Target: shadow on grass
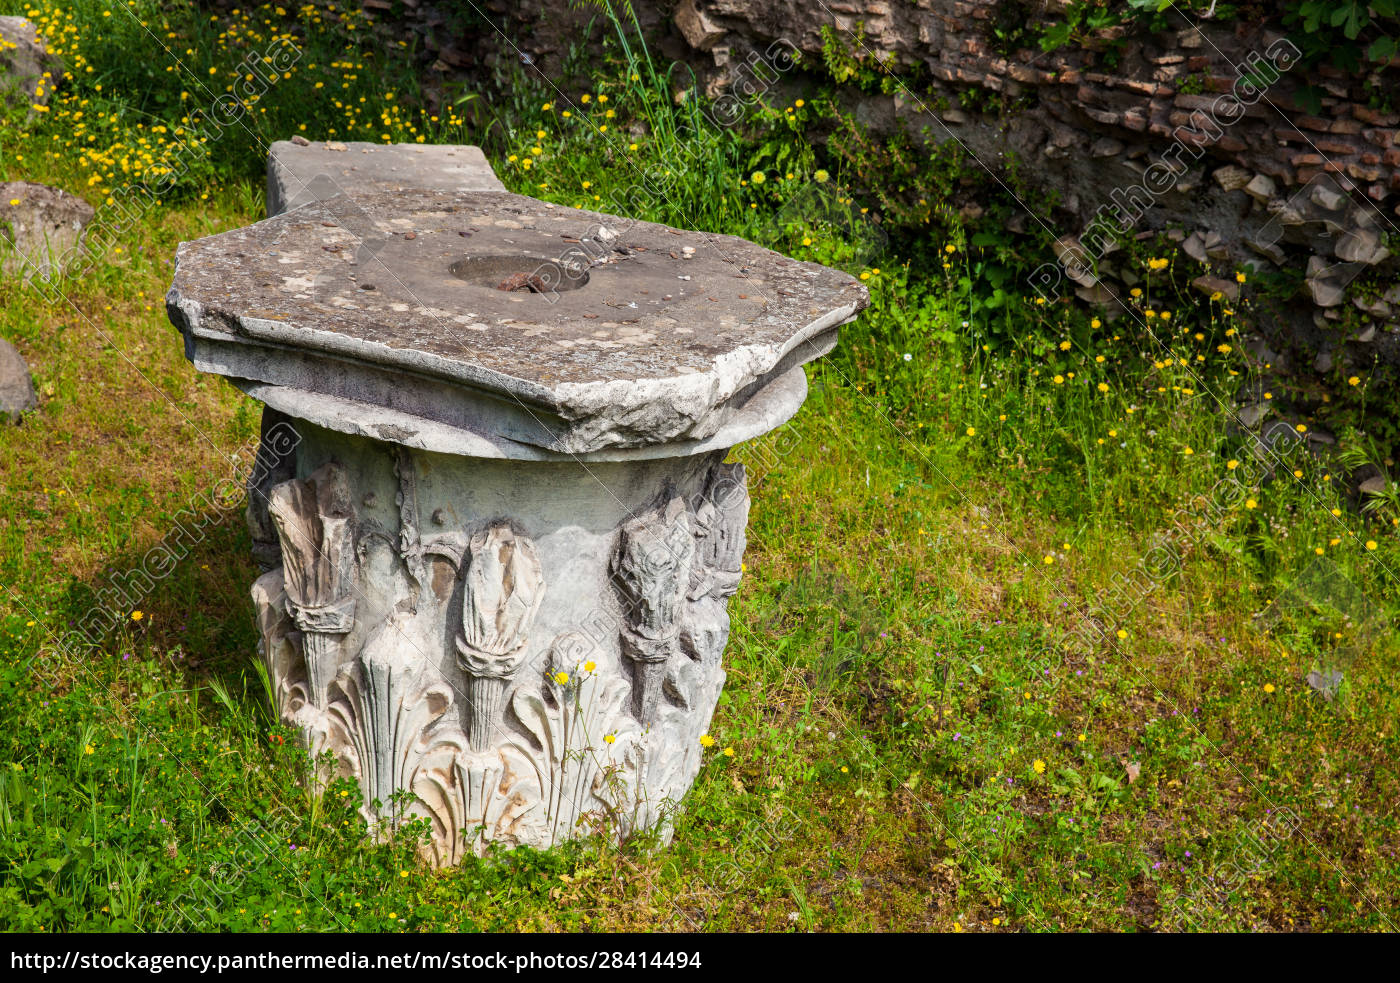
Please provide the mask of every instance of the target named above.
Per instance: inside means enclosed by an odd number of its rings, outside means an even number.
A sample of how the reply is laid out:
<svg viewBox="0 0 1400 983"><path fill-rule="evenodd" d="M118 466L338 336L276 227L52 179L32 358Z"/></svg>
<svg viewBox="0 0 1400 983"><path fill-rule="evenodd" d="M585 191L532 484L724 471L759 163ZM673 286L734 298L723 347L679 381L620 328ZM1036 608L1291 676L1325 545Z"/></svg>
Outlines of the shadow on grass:
<svg viewBox="0 0 1400 983"><path fill-rule="evenodd" d="M123 692L133 661L159 660L173 668L180 684L192 688L214 685L238 696L270 721L255 666L257 643L254 610L248 590L258 574L241 501L209 503L211 508L185 510L153 548L116 553L97 577L72 581L57 603L55 622L62 633L39 650L35 674L59 693L96 681Z"/></svg>

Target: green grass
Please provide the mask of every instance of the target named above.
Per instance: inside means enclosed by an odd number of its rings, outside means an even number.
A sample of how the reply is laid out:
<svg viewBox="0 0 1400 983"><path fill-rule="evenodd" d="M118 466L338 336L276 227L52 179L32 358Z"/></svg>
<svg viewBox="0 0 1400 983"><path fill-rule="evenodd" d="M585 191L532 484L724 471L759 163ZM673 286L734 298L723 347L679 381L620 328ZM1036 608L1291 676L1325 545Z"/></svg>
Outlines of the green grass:
<svg viewBox="0 0 1400 983"><path fill-rule="evenodd" d="M975 229L951 223L893 233L883 253L852 239L860 211L789 206L815 184L854 199L834 164L827 183L802 132L820 104L762 110L782 119L722 130L663 97L624 61L581 93L526 92L480 132L513 189L604 211L649 169L677 169L667 194L633 198L640 217L747 236L786 252L867 273L873 304L830 357L809 368L813 395L793 423L734 452L749 468L753 503L746 580L733 601L728 683L711 731L717 739L666 850L596 841L429 870L416 860L413 828L390 844L370 844L344 784L315 795L293 734L273 724L254 665L253 568L239 504L200 497L251 457L258 406L187 364L161 303L176 242L255 221L263 208L255 183L216 174L150 214L114 253L48 303L12 279L0 280L0 325L33 366L42 408L0 440L0 926L34 930L1021 930L1089 929L1364 930L1391 928L1400 893L1396 719L1395 570L1400 554L1389 514L1356 510L1327 460L1285 443L1282 459L1259 463L1222 408L1257 370L1243 354L1250 312L1177 292L1171 271L1148 271L1152 244L1143 244L1141 316L1095 326L1084 311L987 289ZM134 569L194 501L202 535L171 574L94 650L64 654L54 647L114 575ZM8 129L0 141L5 178L63 181L66 163L17 162ZM1345 681L1330 702L1307 685L1307 673L1342 667Z"/></svg>

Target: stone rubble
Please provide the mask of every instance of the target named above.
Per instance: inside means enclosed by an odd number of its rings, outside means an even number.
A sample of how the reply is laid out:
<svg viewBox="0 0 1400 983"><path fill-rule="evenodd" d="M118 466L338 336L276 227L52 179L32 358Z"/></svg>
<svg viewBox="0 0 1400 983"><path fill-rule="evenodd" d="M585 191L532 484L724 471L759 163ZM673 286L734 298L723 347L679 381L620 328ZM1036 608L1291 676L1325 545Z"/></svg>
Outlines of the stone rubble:
<svg viewBox="0 0 1400 983"><path fill-rule="evenodd" d="M0 101L18 105L46 105L52 92L60 77L61 69L56 58L49 54L33 23L26 18L15 16L0 16Z"/></svg>
<svg viewBox="0 0 1400 983"><path fill-rule="evenodd" d="M5 340L0 339L0 420L13 423L20 423L22 414L37 408L37 399L27 363L15 347Z"/></svg>
<svg viewBox="0 0 1400 983"><path fill-rule="evenodd" d="M50 274L51 260L67 254L81 241L86 227L95 214L93 207L82 198L62 190L39 184L21 181L0 183L0 271L13 275Z"/></svg>

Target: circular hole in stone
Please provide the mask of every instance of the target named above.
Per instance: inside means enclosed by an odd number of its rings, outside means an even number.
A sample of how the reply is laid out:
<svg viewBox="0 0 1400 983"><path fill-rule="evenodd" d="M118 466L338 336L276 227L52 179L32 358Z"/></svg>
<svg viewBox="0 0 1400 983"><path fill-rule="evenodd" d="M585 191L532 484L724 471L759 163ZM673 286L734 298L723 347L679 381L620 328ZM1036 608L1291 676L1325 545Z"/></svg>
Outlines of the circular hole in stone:
<svg viewBox="0 0 1400 983"><path fill-rule="evenodd" d="M555 260L521 255L488 255L464 258L453 263L447 268L451 275L474 285L511 292L548 294L578 289L589 282L589 271L569 267Z"/></svg>

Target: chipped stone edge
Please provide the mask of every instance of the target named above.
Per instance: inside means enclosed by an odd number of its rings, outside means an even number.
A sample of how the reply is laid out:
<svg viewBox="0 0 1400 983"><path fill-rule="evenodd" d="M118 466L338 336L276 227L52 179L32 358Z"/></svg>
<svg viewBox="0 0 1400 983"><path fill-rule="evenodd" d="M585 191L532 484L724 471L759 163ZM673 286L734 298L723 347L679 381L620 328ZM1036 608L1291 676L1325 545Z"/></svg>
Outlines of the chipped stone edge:
<svg viewBox="0 0 1400 983"><path fill-rule="evenodd" d="M721 450L762 435L787 423L804 404L808 391L805 372L799 364L767 381L716 433L702 440L678 441L632 448L612 447L577 453L554 451L505 438L486 435L406 413L351 400L295 388L233 378L229 380L249 396L285 414L331 430L447 455L497 459L583 463L639 461L688 456Z"/></svg>
<svg viewBox="0 0 1400 983"><path fill-rule="evenodd" d="M718 357L712 370L646 379L561 384L553 388L413 349L402 349L337 333L294 326L282 321L248 317L236 318L243 335L213 327L226 318L209 314L204 305L171 287L166 302L185 340L185 357L202 370L232 377L230 372L201 364L198 338L243 344L253 354L260 345L248 345L249 339L271 346L294 348L318 357L346 359L373 367L399 369L464 385L519 403L529 413L531 403L571 425L540 449L565 454L589 454L611 447L625 449L628 435L648 431L655 436L649 443L664 444L690 440L703 441L719 432L733 410L725 405L732 397L762 380L801 346L853 319L864 306L861 300L847 302L808 324L781 345L747 345ZM812 345L811 356L798 359L798 364L819 357L831 348ZM378 410L343 399L342 403ZM436 424L458 433L460 428ZM264 348L274 358L276 348Z"/></svg>

